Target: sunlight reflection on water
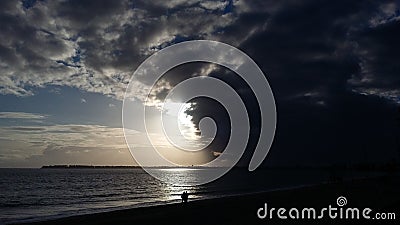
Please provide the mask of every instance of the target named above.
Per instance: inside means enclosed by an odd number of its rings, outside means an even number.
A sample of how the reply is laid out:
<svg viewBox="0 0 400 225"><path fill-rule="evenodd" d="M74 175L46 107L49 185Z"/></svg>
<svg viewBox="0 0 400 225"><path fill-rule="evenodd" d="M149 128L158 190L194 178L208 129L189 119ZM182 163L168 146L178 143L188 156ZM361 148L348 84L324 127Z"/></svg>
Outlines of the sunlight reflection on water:
<svg viewBox="0 0 400 225"><path fill-rule="evenodd" d="M179 184L181 185L176 185L177 187L181 186L182 187L192 187L196 185L203 177L205 173L211 173L210 171L206 169L190 168L170 168L172 169L166 168L168 169L150 169L152 172L156 174L169 184Z"/></svg>

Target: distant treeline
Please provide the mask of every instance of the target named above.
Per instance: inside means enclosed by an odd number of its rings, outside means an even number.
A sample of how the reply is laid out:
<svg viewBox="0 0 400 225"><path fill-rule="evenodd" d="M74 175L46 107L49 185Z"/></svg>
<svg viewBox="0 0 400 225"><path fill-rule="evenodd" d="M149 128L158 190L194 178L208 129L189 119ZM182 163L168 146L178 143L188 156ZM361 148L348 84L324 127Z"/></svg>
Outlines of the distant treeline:
<svg viewBox="0 0 400 225"><path fill-rule="evenodd" d="M97 165L45 165L40 168L45 169L49 169L47 168L56 169L66 169L83 168L140 168L140 166L115 166Z"/></svg>

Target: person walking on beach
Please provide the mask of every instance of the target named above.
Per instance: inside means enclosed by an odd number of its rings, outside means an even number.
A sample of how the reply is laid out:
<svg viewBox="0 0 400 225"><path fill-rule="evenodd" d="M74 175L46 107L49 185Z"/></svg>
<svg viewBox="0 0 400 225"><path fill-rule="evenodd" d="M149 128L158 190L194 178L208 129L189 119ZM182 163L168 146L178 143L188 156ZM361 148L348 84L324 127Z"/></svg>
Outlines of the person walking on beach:
<svg viewBox="0 0 400 225"><path fill-rule="evenodd" d="M185 190L181 195L182 203L187 203L188 201L188 194Z"/></svg>

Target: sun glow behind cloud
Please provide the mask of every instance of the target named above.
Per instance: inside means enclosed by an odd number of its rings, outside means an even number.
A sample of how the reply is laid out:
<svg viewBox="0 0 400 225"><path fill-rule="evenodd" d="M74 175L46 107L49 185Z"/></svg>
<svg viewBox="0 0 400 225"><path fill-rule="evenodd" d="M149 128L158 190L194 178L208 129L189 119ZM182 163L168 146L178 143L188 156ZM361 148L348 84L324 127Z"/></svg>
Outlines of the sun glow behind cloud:
<svg viewBox="0 0 400 225"><path fill-rule="evenodd" d="M169 101L158 104L158 116L156 112L152 117L148 118L147 131L149 143L145 146L139 147L135 145L129 147L136 150L140 148L140 152L145 151L150 151L150 148L154 148L160 155L177 166L201 165L206 163L215 158L210 151L205 149L212 140L210 137L204 137L200 135L200 131L196 127L192 120L192 116L187 114L186 111L192 107L192 103L184 103ZM145 165L148 166L166 166L160 162L154 162L154 165ZM126 132L127 138L131 138L129 132Z"/></svg>
<svg viewBox="0 0 400 225"><path fill-rule="evenodd" d="M163 113L167 114L177 119L178 127L179 125L180 134L185 138L191 140L199 140L201 136L199 135L199 131L195 126L192 120L193 118L192 116L187 114L186 111L190 109L191 108L193 103L186 103L170 102L166 102L164 105L163 109L164 109Z"/></svg>

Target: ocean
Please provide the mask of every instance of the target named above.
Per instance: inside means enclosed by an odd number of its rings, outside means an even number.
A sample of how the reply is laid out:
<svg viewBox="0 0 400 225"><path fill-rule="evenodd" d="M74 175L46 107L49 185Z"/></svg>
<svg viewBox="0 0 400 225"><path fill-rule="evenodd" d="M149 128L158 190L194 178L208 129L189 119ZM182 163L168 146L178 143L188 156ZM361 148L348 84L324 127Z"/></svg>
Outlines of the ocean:
<svg viewBox="0 0 400 225"><path fill-rule="evenodd" d="M223 177L214 182L199 186L179 186L163 183L149 175L143 170L139 168L116 169L112 168L97 169L0 169L0 224L9 224L21 222L38 221L69 216L122 209L180 202L180 195L184 190L190 194L189 200L213 198L265 191L282 189L323 183L329 181L331 175L328 171L312 169L259 169L254 172L249 172L245 169L233 169ZM198 169L163 169L163 173L167 176L183 178L196 176ZM347 174L346 177L365 176L360 174Z"/></svg>

